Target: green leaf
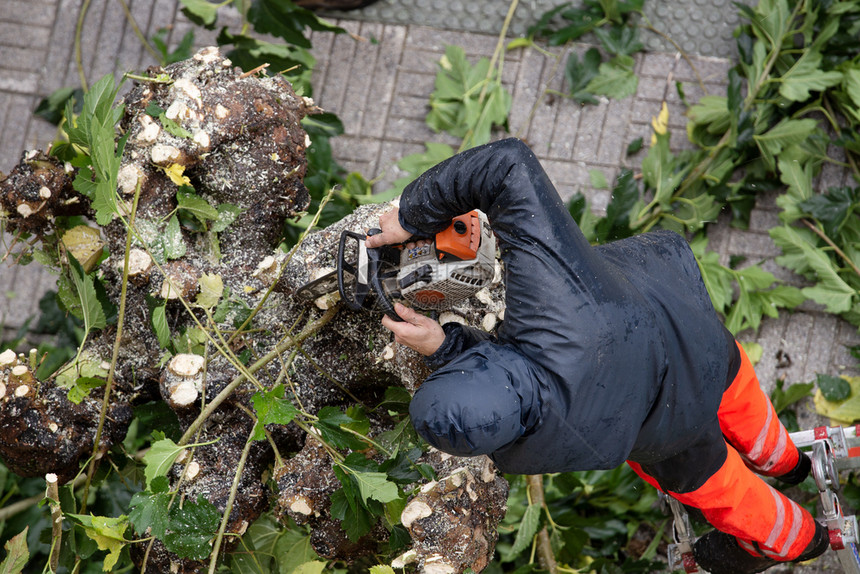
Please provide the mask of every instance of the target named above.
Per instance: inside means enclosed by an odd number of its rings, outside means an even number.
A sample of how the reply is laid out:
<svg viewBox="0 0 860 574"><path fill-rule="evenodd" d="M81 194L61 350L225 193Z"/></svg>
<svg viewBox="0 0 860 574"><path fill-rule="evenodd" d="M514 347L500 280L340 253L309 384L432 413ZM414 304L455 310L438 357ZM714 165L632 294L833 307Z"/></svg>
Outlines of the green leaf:
<svg viewBox="0 0 860 574"><path fill-rule="evenodd" d="M606 177L601 170L595 169L589 170L589 174L591 185L594 189L608 189L609 187Z"/></svg>
<svg viewBox="0 0 860 574"><path fill-rule="evenodd" d="M754 139L766 161L772 169L775 165L775 157L785 148L802 143L818 129L818 122L813 119L793 119L785 118L764 134L754 135Z"/></svg>
<svg viewBox="0 0 860 574"><path fill-rule="evenodd" d="M275 554L280 574L291 574L300 566L308 562L319 560L319 557L311 545L310 536L305 533L295 530L286 530L283 534L277 541Z"/></svg>
<svg viewBox="0 0 860 574"><path fill-rule="evenodd" d="M325 441L336 448L345 448L357 451L364 450L368 445L353 434L343 430L340 426L346 426L359 422L348 414L335 407L324 407L317 413L318 419L315 426L321 433Z"/></svg>
<svg viewBox="0 0 860 574"><path fill-rule="evenodd" d="M383 564L372 566L369 570L371 574L395 574L394 569L389 565L384 565Z"/></svg>
<svg viewBox="0 0 860 574"><path fill-rule="evenodd" d="M535 535L537 534L540 523L541 506L537 504L529 504L518 527L514 543L510 549L507 555L512 557L517 555L530 546Z"/></svg>
<svg viewBox="0 0 860 574"><path fill-rule="evenodd" d="M825 71L821 69L822 63L822 55L818 50L807 49L789 70L780 79L779 93L789 101L804 102L810 99L810 91L819 92L841 83L843 79L842 73L834 71Z"/></svg>
<svg viewBox="0 0 860 574"><path fill-rule="evenodd" d="M771 395L771 400L775 410L778 414L788 407L805 398L811 396L811 392L814 387L814 383L800 383L790 385L787 389L783 389L782 382L778 380L777 385Z"/></svg>
<svg viewBox="0 0 860 574"><path fill-rule="evenodd" d="M177 259L186 255L186 246L183 237L179 221L176 215L173 215L168 222L168 223L159 239L162 251L166 259Z"/></svg>
<svg viewBox="0 0 860 574"><path fill-rule="evenodd" d="M832 188L826 193L813 195L800 203L799 207L821 222L825 232L830 238L836 238L844 226L854 214L855 209L860 205L860 187L852 188L845 186Z"/></svg>
<svg viewBox="0 0 860 574"><path fill-rule="evenodd" d="M631 55L637 52L644 50L644 46L639 40L638 27L626 26L612 26L608 31L603 28L598 28L594 31L606 51L613 55Z"/></svg>
<svg viewBox="0 0 860 574"><path fill-rule="evenodd" d="M639 137L631 141L628 145L626 151L627 156L633 155L637 153L642 149L643 145L643 138Z"/></svg>
<svg viewBox="0 0 860 574"><path fill-rule="evenodd" d="M598 101L591 92L587 90L587 86L598 74L599 66L601 62L601 57L599 51L595 48L590 48L582 57L581 63L576 53L572 52L569 55L565 67L565 77L568 86L567 91L568 95L576 102L582 104L597 104Z"/></svg>
<svg viewBox="0 0 860 574"><path fill-rule="evenodd" d="M165 492L154 493L149 491L143 491L134 494L129 503L130 510L129 519L138 536L144 536L149 528L150 533L157 538L163 539L167 531L169 523L168 517L171 495ZM153 483L160 481L168 482L166 477L161 476L156 478Z"/></svg>
<svg viewBox="0 0 860 574"><path fill-rule="evenodd" d="M79 377L72 388L68 392L68 399L75 404L80 404L83 399L88 396L90 391L95 388L101 387L106 384L106 380L94 377Z"/></svg>
<svg viewBox="0 0 860 574"><path fill-rule="evenodd" d="M291 2L285 2L281 0L254 0L248 12L248 19L254 26L256 33L266 34L267 33L280 38L291 44L308 49L312 48L310 42L305 36L305 29L340 33L345 32L342 28L329 24L315 16L314 13Z"/></svg>
<svg viewBox="0 0 860 574"><path fill-rule="evenodd" d="M232 224L243 211L240 207L231 204L223 203L216 208L218 216L211 226L211 231L218 233L222 232L231 224Z"/></svg>
<svg viewBox="0 0 860 574"><path fill-rule="evenodd" d="M220 524L221 514L215 506L200 493L196 502L186 500L182 505L174 504L169 510L169 525L168 530L163 539L165 548L181 557L196 560L201 560L209 556L211 549L209 542L217 532Z"/></svg>
<svg viewBox="0 0 860 574"><path fill-rule="evenodd" d="M376 517L358 503L353 494L348 494L348 490L345 486L331 494L331 516L341 521L341 524L349 539L354 542L358 541L361 537L370 532L376 522ZM342 480L341 485L349 481L348 476L346 481Z"/></svg>
<svg viewBox="0 0 860 574"><path fill-rule="evenodd" d="M826 400L833 402L840 402L850 398L852 391L850 384L844 378L823 374L817 374L817 382L818 386Z"/></svg>
<svg viewBox="0 0 860 574"><path fill-rule="evenodd" d="M210 28L215 24L217 17L217 11L220 4L211 3L206 0L180 0L183 7L182 11L188 18L197 24L205 27Z"/></svg>
<svg viewBox="0 0 860 574"><path fill-rule="evenodd" d="M253 395L252 401L258 420L252 435L252 440L265 440L264 426L269 424L286 425L290 423L299 412L289 399L284 398L285 388L281 383L269 391L258 392Z"/></svg>
<svg viewBox="0 0 860 574"><path fill-rule="evenodd" d="M165 476L179 455L188 446L179 446L167 437L154 442L143 458L145 466L144 474L146 478L147 487L151 488L152 481L157 477L161 476Z"/></svg>
<svg viewBox="0 0 860 574"><path fill-rule="evenodd" d="M352 477L356 482L359 488L359 492L365 504L370 499L376 500L382 503L390 502L397 499L400 495L396 484L388 480L387 474L380 472L361 472L350 469L350 473Z"/></svg>
<svg viewBox="0 0 860 574"><path fill-rule="evenodd" d="M803 294L817 302L826 306L827 311L831 313L842 313L851 309L853 297L858 293L840 277L833 264L824 252L808 242L793 228L786 226L770 229L770 236L778 246L782 248L785 255L777 258L777 263L786 265L801 273L807 269L815 273L818 283L813 287L807 287L802 290ZM802 259L803 270L798 269L797 256Z"/></svg>
<svg viewBox="0 0 860 574"><path fill-rule="evenodd" d="M434 90L430 98L430 111L426 117L426 124L435 131L445 131L459 138L468 138L471 146L487 143L492 126L506 124L511 102L511 96L502 86L496 77L496 70L490 70L490 61L483 57L473 67L466 58L464 48L457 46L446 46L445 55L439 61Z"/></svg>
<svg viewBox="0 0 860 574"><path fill-rule="evenodd" d="M630 215L640 199L640 191L632 171L625 169L619 174L612 192L611 198L607 208L606 216L596 224L596 236L601 241L620 239L632 235L630 227Z"/></svg>
<svg viewBox="0 0 860 574"><path fill-rule="evenodd" d="M209 221L219 220L220 215L217 209L213 207L204 199L200 197L193 192L193 188L186 186L181 186L176 195L179 209L183 210L197 218L202 225L206 226Z"/></svg>
<svg viewBox="0 0 860 574"><path fill-rule="evenodd" d="M625 55L620 55L607 62L601 63L599 67L599 75L591 80L586 87L586 91L616 99L623 99L635 94L638 86L638 79L633 70L634 61L632 57Z"/></svg>
<svg viewBox="0 0 860 574"><path fill-rule="evenodd" d="M320 574L326 569L327 563L323 561L310 561L312 562L307 562L300 565L294 570L294 574Z"/></svg>
<svg viewBox="0 0 860 574"><path fill-rule="evenodd" d="M29 526L26 526L23 531L6 541L4 548L6 551L6 556L0 564L0 574L18 574L22 572L28 561L30 556L27 541Z"/></svg>
<svg viewBox="0 0 860 574"><path fill-rule="evenodd" d="M95 329L103 329L106 325L106 317L102 306L98 299L92 277L85 274L81 266L74 258L71 254L67 254L70 264L70 272L71 278L74 284L77 297L80 308L81 318L83 319L86 332L89 332Z"/></svg>
<svg viewBox="0 0 860 574"><path fill-rule="evenodd" d="M167 132L179 138L190 139L194 136L190 131L185 129L175 121L169 118L162 112L158 117L162 125Z"/></svg>
<svg viewBox="0 0 860 574"><path fill-rule="evenodd" d="M152 311L151 324L158 340L159 344L162 349L167 348L170 342L170 332L166 316L166 301L164 304L154 307Z"/></svg>
<svg viewBox="0 0 860 574"><path fill-rule="evenodd" d="M665 134L656 134L656 143L650 146L648 153L642 162L642 169L643 179L647 186L654 190L654 203L667 207L674 193L687 171L675 171L675 159L669 149L669 134Z"/></svg>

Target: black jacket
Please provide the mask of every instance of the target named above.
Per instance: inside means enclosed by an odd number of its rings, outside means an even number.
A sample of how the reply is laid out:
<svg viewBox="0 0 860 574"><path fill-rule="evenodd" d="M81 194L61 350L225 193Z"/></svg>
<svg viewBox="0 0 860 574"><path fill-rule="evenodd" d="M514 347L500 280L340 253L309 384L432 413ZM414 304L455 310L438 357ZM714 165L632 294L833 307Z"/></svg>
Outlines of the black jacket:
<svg viewBox="0 0 860 574"><path fill-rule="evenodd" d="M438 367L417 391L409 408L415 427L427 441L443 451L462 456L489 454L503 472L531 474L616 467L627 458L646 464L668 459L717 429L717 411L735 349L733 340L715 313L691 251L682 236L666 231L654 232L592 248L583 236L533 153L520 140L510 139L468 150L430 169L406 188L400 200L400 225L417 236L430 236L446 227L453 217L476 208L486 213L499 242L506 280L506 313L496 341L479 331L457 325L446 325L446 342L429 360Z"/></svg>

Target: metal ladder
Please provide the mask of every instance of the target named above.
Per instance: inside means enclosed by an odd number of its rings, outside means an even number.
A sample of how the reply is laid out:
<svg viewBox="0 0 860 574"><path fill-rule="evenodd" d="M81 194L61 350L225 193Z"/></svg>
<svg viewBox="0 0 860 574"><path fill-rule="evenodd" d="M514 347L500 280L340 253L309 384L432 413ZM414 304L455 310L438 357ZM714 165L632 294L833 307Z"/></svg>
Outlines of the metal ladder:
<svg viewBox="0 0 860 574"><path fill-rule="evenodd" d="M844 516L838 496L840 486L838 474L841 470L860 469L860 424L849 427L829 427L823 426L810 430L791 433L792 440L799 449L812 451L807 453L812 461L812 474L819 493L824 523L829 532L831 548L835 551L846 574L860 574L860 540L856 515ZM682 570L688 573L707 574L696 563L692 550L696 537L684 507L673 498L661 494L661 499L668 504L674 517L673 543L667 548L670 571Z"/></svg>

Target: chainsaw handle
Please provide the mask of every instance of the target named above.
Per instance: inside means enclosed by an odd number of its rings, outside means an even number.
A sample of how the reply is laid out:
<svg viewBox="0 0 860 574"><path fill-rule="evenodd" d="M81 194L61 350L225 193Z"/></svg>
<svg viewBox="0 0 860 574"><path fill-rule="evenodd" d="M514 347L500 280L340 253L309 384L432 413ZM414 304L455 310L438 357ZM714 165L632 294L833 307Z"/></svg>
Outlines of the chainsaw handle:
<svg viewBox="0 0 860 574"><path fill-rule="evenodd" d="M394 320L402 321L395 311L393 302L387 295L383 286L380 271L381 264L383 260L382 250L388 247L370 248L365 248L367 259L367 283L362 283L360 279L361 255L355 269L346 269L354 276L355 286L351 293L346 289L344 269L351 266L345 261L345 248L347 239L354 239L358 243L366 239L365 235L346 230L341 235L338 247L337 276L338 288L342 301L352 310L357 311L367 308L371 308L376 302L383 312ZM373 228L369 230L367 235L373 235L381 233L380 229Z"/></svg>
<svg viewBox="0 0 860 574"><path fill-rule="evenodd" d="M380 264L382 261L382 252L383 246L379 248L366 248L368 257L368 279L373 292L375 292L379 305L385 314L391 318L399 322L403 321L395 311L394 304L385 291L380 272ZM371 228L366 235L370 236L382 233L382 230L378 228Z"/></svg>

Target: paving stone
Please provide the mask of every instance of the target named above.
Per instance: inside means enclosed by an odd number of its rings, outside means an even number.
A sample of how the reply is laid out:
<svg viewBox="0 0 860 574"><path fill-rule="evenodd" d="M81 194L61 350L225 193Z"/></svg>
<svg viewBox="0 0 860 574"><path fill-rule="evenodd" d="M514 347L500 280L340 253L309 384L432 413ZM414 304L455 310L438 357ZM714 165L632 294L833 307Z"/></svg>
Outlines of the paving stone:
<svg viewBox="0 0 860 574"><path fill-rule="evenodd" d="M348 172L357 172L367 176L377 172L377 161L382 141L376 138L346 137L332 139L332 150L338 161Z"/></svg>
<svg viewBox="0 0 860 574"><path fill-rule="evenodd" d="M44 0L3 0L3 9L2 20L6 22L20 24L45 27L50 28L53 23L55 6L53 2Z"/></svg>
<svg viewBox="0 0 860 574"><path fill-rule="evenodd" d="M515 87L512 93L512 105L509 117L509 123L511 130L515 133L526 130L530 120L530 114L533 106L542 91L540 80L544 72L546 59L534 50L527 50L519 66Z"/></svg>
<svg viewBox="0 0 860 574"><path fill-rule="evenodd" d="M77 76L68 76L68 72L74 52L74 39L77 15L81 7L83 0L61 0L57 7L55 20L51 29L51 48L48 52L44 64L44 70L40 79L38 88L43 95L47 95L62 87L72 85L78 85ZM67 81L67 78L74 78Z"/></svg>
<svg viewBox="0 0 860 574"><path fill-rule="evenodd" d="M47 52L50 42L50 28L46 26L37 26L0 21L0 50L2 50L4 57L4 67L11 62L7 51L8 47L27 48L33 53Z"/></svg>
<svg viewBox="0 0 860 574"><path fill-rule="evenodd" d="M29 70L23 70L3 69L3 73L0 76L0 91L18 94L33 94L38 90L39 80L39 73Z"/></svg>
<svg viewBox="0 0 860 574"><path fill-rule="evenodd" d="M25 138L32 113L33 107L32 97L24 95L12 95L7 104L3 133L3 137L0 141L0 157L4 162L5 171L10 170L18 163L22 151L27 143Z"/></svg>

